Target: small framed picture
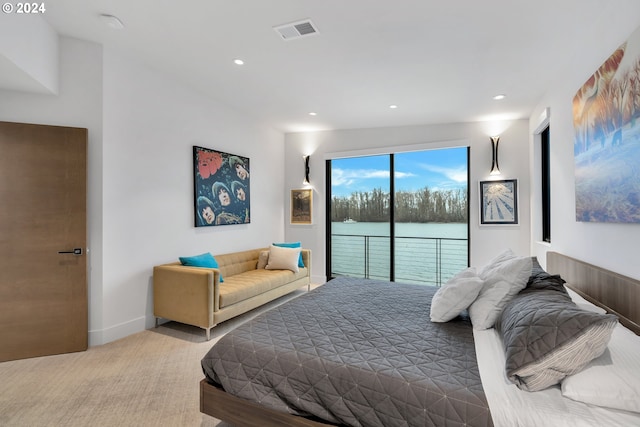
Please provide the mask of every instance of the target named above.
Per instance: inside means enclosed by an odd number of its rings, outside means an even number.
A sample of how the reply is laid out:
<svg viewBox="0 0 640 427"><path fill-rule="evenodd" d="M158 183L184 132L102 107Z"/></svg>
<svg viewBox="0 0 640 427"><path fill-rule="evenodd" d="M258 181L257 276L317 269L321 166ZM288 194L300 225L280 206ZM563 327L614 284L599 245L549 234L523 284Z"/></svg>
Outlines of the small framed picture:
<svg viewBox="0 0 640 427"><path fill-rule="evenodd" d="M489 225L493 224L500 225L509 224L511 225L518 224L518 203L517 180L513 179L512 180L480 181L480 223L483 225Z"/></svg>
<svg viewBox="0 0 640 427"><path fill-rule="evenodd" d="M291 191L291 211L290 220L291 224L312 224L312 219L313 189L295 189Z"/></svg>

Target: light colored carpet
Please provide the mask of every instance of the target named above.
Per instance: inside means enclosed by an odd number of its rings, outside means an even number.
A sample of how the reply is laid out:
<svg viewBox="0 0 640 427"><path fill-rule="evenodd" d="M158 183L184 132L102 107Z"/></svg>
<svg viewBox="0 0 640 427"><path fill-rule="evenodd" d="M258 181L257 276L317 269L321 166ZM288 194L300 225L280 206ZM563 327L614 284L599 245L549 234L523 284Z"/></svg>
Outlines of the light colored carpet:
<svg viewBox="0 0 640 427"><path fill-rule="evenodd" d="M0 363L0 426L119 426L216 426L221 427L225 424L199 412L199 381L204 378L199 361L221 336L259 313L305 293L306 288L297 291L241 316L223 323L211 330L212 340L206 341L204 330L173 322L166 323L157 328L147 330L102 346L93 347L84 352L50 356Z"/></svg>

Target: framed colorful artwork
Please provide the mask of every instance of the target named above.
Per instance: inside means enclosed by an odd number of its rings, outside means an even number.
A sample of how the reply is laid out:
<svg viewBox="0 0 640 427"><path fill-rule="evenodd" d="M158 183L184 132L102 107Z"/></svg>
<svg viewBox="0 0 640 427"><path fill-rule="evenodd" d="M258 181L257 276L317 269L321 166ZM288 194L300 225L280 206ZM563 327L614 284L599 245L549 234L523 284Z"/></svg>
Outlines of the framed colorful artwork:
<svg viewBox="0 0 640 427"><path fill-rule="evenodd" d="M517 186L517 179L507 180L480 181L480 223L484 225L497 224L495 225L514 224L518 224L518 209Z"/></svg>
<svg viewBox="0 0 640 427"><path fill-rule="evenodd" d="M312 224L312 219L313 189L295 189L291 191L291 213L290 220L291 224Z"/></svg>
<svg viewBox="0 0 640 427"><path fill-rule="evenodd" d="M249 158L197 146L193 146L194 186L194 219L196 227L250 223L250 169Z"/></svg>

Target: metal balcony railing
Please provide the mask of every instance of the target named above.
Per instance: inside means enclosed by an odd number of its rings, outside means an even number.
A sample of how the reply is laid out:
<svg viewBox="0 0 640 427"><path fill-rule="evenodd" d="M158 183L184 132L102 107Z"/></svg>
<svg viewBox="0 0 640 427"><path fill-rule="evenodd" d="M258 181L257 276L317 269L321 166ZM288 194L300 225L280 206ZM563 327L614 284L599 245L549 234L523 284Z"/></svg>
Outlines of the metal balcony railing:
<svg viewBox="0 0 640 427"><path fill-rule="evenodd" d="M468 239L455 238L401 237L395 236L395 282L402 282L440 286L458 272L468 267ZM339 234L332 234L331 263L332 276L347 276L371 278L389 280L390 262L390 236Z"/></svg>

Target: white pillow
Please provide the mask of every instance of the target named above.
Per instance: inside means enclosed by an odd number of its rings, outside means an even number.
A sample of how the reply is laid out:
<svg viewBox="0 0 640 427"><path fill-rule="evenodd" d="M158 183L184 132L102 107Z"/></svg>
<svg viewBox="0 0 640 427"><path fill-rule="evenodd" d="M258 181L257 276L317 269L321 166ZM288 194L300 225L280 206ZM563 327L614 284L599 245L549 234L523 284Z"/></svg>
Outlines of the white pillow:
<svg viewBox="0 0 640 427"><path fill-rule="evenodd" d="M474 329L481 330L492 328L506 305L516 295L525 288L532 271L532 262L531 257L518 257L509 249L493 259L480 271L479 276L484 282L483 286L477 298L469 307L469 314Z"/></svg>
<svg viewBox="0 0 640 427"><path fill-rule="evenodd" d="M487 280L496 275L501 275L505 280L512 281L524 282L523 286L525 286L531 274L532 265L532 261L531 257L519 257L510 249L507 250L493 258L489 263L480 270L479 275L483 280Z"/></svg>
<svg viewBox="0 0 640 427"><path fill-rule="evenodd" d="M294 248L282 247L271 245L269 251L269 255L268 262L265 268L268 270L290 270L295 273L299 272L298 261L301 252L301 248Z"/></svg>
<svg viewBox="0 0 640 427"><path fill-rule="evenodd" d="M604 407L629 411L640 413L640 338L619 323L613 331L607 350L599 357L594 359L581 371L564 379L561 386L562 395L573 400Z"/></svg>
<svg viewBox="0 0 640 427"><path fill-rule="evenodd" d="M437 291L432 299L430 315L432 322L448 322L457 316L464 310L475 300L483 285L483 281L477 275L475 267L470 267L458 273L450 279Z"/></svg>

